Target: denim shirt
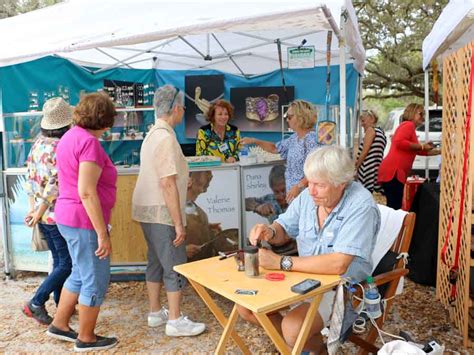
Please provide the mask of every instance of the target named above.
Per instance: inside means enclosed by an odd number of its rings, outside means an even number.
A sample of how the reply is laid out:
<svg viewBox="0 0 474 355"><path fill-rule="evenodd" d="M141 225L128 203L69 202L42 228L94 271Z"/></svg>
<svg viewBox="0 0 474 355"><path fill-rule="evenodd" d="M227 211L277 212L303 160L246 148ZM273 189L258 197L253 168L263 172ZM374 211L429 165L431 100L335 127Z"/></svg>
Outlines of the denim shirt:
<svg viewBox="0 0 474 355"><path fill-rule="evenodd" d="M344 277L349 277L358 282L363 280L372 273L372 265L371 256L374 249L377 234L380 227L380 212L370 192L357 182L351 182L345 189L342 197L336 207L332 210L321 229L317 222L317 206L310 195L307 188L291 203L286 212L280 215L276 222L282 226L290 237L297 240L299 256L311 256L334 253L338 252L355 256Z"/></svg>

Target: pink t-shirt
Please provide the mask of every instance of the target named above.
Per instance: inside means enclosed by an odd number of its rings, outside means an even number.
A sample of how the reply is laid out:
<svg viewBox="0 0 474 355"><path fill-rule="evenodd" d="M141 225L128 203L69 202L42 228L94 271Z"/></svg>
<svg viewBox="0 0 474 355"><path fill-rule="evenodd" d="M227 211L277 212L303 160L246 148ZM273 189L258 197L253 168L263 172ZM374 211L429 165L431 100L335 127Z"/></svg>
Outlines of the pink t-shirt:
<svg viewBox="0 0 474 355"><path fill-rule="evenodd" d="M57 148L57 162L59 186L59 196L56 202L55 213L57 223L76 228L89 229L94 229L87 213L82 203L78 193L78 184L79 164L86 161L95 162L102 170L97 185L97 191L102 209L105 223L108 224L110 220L111 212L116 200L116 192L117 172L115 167L96 137L83 128L76 126L69 130L61 139Z"/></svg>

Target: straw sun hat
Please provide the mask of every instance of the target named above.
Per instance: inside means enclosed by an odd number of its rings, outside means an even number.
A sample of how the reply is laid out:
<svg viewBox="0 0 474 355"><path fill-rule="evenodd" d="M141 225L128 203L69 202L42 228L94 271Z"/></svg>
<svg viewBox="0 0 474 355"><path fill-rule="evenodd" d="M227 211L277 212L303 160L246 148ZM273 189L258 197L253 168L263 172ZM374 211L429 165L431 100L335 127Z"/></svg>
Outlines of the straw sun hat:
<svg viewBox="0 0 474 355"><path fill-rule="evenodd" d="M41 121L41 128L49 130L57 129L65 127L71 125L73 121L72 111L72 107L63 99L59 97L55 97L50 99L46 101L43 107L43 117Z"/></svg>

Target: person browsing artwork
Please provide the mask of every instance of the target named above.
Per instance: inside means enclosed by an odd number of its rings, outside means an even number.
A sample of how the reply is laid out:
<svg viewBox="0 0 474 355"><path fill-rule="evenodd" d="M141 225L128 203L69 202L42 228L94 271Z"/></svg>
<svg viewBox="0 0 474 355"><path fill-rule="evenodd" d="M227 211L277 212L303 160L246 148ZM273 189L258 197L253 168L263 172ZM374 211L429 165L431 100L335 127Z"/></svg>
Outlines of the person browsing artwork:
<svg viewBox="0 0 474 355"><path fill-rule="evenodd" d="M306 158L313 150L321 145L318 143L317 134L314 129L317 118L317 114L312 104L303 100L295 100L290 104L286 115L289 128L295 132L291 136L276 143L270 142L248 137L242 138L241 143L246 145L255 144L264 150L271 153L279 153L282 158L286 160L286 169L285 173L286 185L286 198L288 203L291 203L308 184L303 171L304 162Z"/></svg>
<svg viewBox="0 0 474 355"><path fill-rule="evenodd" d="M232 163L238 161L238 157L240 140L240 132L238 128L228 123L232 118L234 113L234 109L230 102L223 100L219 100L211 104L207 114L207 119L210 123L200 128L197 135L196 146L196 155L200 156L204 155L220 157L223 162Z"/></svg>
<svg viewBox="0 0 474 355"><path fill-rule="evenodd" d="M357 173L357 180L372 193L377 185L378 170L383 158L383 156L387 140L384 132L381 128L376 126L379 117L371 110L369 111L363 111L360 116L361 125L364 130L364 140L360 143L355 164Z"/></svg>
<svg viewBox="0 0 474 355"><path fill-rule="evenodd" d="M112 101L105 93L92 93L83 96L74 110L74 127L64 134L57 147L57 159L59 186L59 194L56 204L55 213L58 229L66 240L72 261L72 271L64 284L56 314L46 334L54 338L75 343L74 347L75 351L85 351L104 350L114 347L118 342L117 338L100 336L95 333L96 322L109 285L110 275L110 257L112 246L108 226L116 199L117 170L99 141L99 137L114 125L116 111ZM68 326L77 303L79 304L79 332L77 333Z"/></svg>
<svg viewBox="0 0 474 355"><path fill-rule="evenodd" d="M182 120L184 112L184 93L169 84L156 89L153 102L155 113L155 123L148 133L141 147L140 156L141 166L132 199L132 218L141 224L148 250L147 256L146 281L150 311L147 318L149 327L165 326L165 334L169 336L195 336L205 331L205 324L192 321L181 313L182 290L186 283L186 279L172 269L175 265L186 263L186 228L185 206L189 172L188 165L177 139L174 129ZM164 284L169 308L162 307L159 295Z"/></svg>
<svg viewBox="0 0 474 355"><path fill-rule="evenodd" d="M289 238L296 240L299 257L280 256L267 249L259 249L259 262L262 267L269 270L279 270L321 274L342 275L356 282L364 280L372 271L372 262L371 258L380 224L380 212L370 192L359 183L353 181L355 171L353 163L346 149L336 146L326 146L316 150L309 155L304 165L304 172L309 186L291 203L286 212L282 214L271 225L257 224L250 230L249 241L254 246L260 241L266 241L272 245L280 245L287 242ZM278 312L268 317L290 347L294 346L309 307L309 303L304 302L295 306L284 316ZM326 293L323 297L303 350L318 353L324 353L325 349L320 331L328 324L334 300L334 291ZM259 324L252 312L244 307L237 307L242 318L255 324Z"/></svg>
<svg viewBox="0 0 474 355"><path fill-rule="evenodd" d="M402 122L396 130L393 137L388 155L383 160L379 168L378 177L378 183L382 185L387 201L387 206L396 209L400 209L402 204L404 185L411 170L416 155L426 155L430 156L440 154L440 150L434 148L433 142L420 143L416 135L416 127L423 123L425 114L423 106L415 103L411 103L405 109L402 115Z"/></svg>
<svg viewBox="0 0 474 355"><path fill-rule="evenodd" d="M25 189L29 197L30 210L25 218L25 222L29 227L33 227L37 224L47 242L53 261L53 268L37 290L33 298L25 304L22 310L24 314L34 319L39 323L48 325L53 321L44 307L52 292L54 296L54 302L58 305L63 284L71 272L72 264L66 241L61 234L57 226L54 212L56 200L58 196L58 173L56 163L56 153L59 140L70 128L73 120L71 107L61 98L51 98L43 105L43 117L41 121L41 133L31 149L27 161L28 176Z"/></svg>

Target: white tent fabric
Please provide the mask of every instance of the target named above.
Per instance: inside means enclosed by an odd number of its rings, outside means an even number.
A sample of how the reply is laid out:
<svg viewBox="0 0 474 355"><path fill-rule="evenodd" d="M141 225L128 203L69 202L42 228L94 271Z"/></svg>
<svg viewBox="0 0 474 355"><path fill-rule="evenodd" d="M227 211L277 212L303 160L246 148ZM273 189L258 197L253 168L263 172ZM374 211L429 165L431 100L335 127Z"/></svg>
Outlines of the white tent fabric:
<svg viewBox="0 0 474 355"><path fill-rule="evenodd" d="M320 1L300 0L292 1L272 0L228 2L208 0L196 2L141 0L70 0L53 6L0 21L0 66L12 65L49 55L58 55L77 63L103 68L118 66L129 68L194 69L205 68L245 75L266 73L279 68L276 38L281 40L283 64L286 68L287 47L299 46L306 39L306 45L314 45L316 49L316 65L326 65L326 37L328 29L334 31L332 46L332 63L339 63L339 39L344 39L347 62L353 61L356 69L362 74L364 69L365 53L360 36L355 12L350 0L332 0ZM343 27L340 23L342 13L346 20Z"/></svg>
<svg viewBox="0 0 474 355"><path fill-rule="evenodd" d="M446 6L437 20L428 36L423 40L423 68L426 70L432 60L440 56L442 57L453 52L474 40L474 0L451 0Z"/></svg>

